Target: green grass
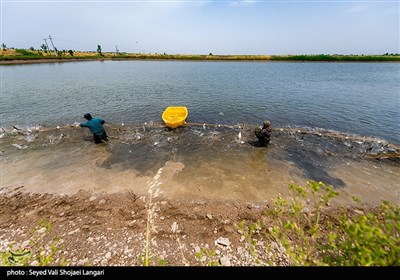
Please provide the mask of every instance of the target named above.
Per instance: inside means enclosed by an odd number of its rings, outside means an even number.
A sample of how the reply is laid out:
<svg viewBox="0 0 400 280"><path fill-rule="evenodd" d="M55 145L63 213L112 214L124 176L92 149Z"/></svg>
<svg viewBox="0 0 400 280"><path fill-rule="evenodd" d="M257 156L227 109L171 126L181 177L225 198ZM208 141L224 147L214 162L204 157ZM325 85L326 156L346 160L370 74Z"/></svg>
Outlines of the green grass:
<svg viewBox="0 0 400 280"><path fill-rule="evenodd" d="M56 56L53 52L43 55L43 51L36 51L21 49L16 49L13 54L0 54L0 61L15 60L55 59L69 59L74 60L79 59L102 60L178 60L201 61L286 61L319 61L342 62L373 62L396 61L400 61L400 54L366 55L331 55L327 54L307 55L222 55L215 55L211 54L207 55L194 54L190 55L174 54L151 54L129 53L105 53L94 55L88 52L74 53L73 57L67 52L60 52L60 56Z"/></svg>
<svg viewBox="0 0 400 280"><path fill-rule="evenodd" d="M242 221L239 227L249 243L249 252L253 257L255 263L273 265L278 261L274 256L268 258L267 253L273 249L271 244L284 247L284 254L290 261L290 265L298 266L400 266L400 208L382 200L381 207L373 209L365 209L361 202L355 199L358 204L356 208L346 207L330 208L330 200L339 194L333 188L322 183L310 181L305 188L294 184L288 185L292 191L292 196L289 200L278 196L266 210L262 220L255 222ZM262 242L267 250L263 252L255 249L255 244Z"/></svg>
<svg viewBox="0 0 400 280"><path fill-rule="evenodd" d="M279 56L272 56L270 60L279 61L321 61L342 62L350 61L359 62L365 62L388 61L400 61L400 55L342 55L330 55L321 54L317 55L301 55Z"/></svg>
<svg viewBox="0 0 400 280"><path fill-rule="evenodd" d="M47 243L43 244L43 242L37 240L40 238L39 229L45 229L45 235L51 232L53 225L49 222L41 220L38 225L34 230L30 239L28 248L23 248L21 245L23 244L13 243L9 245L6 251L0 251L0 266L29 266L33 265L38 266L61 265L65 266L69 263L62 258L56 263L55 262L56 257L59 253L62 247L60 243L60 239L56 237Z"/></svg>

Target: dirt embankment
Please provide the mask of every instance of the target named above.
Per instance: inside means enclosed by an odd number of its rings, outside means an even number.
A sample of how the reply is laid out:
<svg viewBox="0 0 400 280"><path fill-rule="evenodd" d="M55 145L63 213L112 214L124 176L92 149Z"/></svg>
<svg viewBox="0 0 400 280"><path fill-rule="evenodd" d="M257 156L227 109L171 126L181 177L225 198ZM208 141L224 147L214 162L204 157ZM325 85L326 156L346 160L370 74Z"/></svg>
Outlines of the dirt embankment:
<svg viewBox="0 0 400 280"><path fill-rule="evenodd" d="M243 203L239 201L203 200L169 200L158 197L151 200L144 196L140 197L132 192L110 194L81 191L73 195L47 194L37 194L22 192L23 187L18 190L10 191L0 188L0 252L3 256L9 250L17 252L24 248L32 253L27 265L108 266L140 266L145 264L146 252L151 266L258 266L262 265L283 266L292 265L283 245L270 239L261 238L262 232L257 232L256 226L252 235L247 231L251 227L243 227L244 222L248 226L261 222L268 227L276 224L276 218L266 215L265 211L269 205ZM339 226L340 208L331 208L321 214L320 237L327 236L330 228ZM362 210L347 206L350 215L376 211L375 207ZM37 256L42 256L40 263ZM282 216L283 221L288 217Z"/></svg>
<svg viewBox="0 0 400 280"><path fill-rule="evenodd" d="M29 194L19 191L7 192L3 189L0 198L0 252L6 252L11 245L14 250L25 248L41 253L47 256L52 254L51 244L56 240L56 247L61 250L55 253L53 264L109 266L135 266L143 264L146 250L150 253L151 265L196 266L216 264L220 265L243 266L256 265L249 251L249 245L239 227L240 220L256 221L262 217L262 205L248 205L233 201L189 201L153 200L151 204L143 197L139 197L133 193L103 194L81 191L74 195ZM287 265L288 261L285 256L283 247L275 243L272 260L277 265ZM32 257L31 265L39 265Z"/></svg>

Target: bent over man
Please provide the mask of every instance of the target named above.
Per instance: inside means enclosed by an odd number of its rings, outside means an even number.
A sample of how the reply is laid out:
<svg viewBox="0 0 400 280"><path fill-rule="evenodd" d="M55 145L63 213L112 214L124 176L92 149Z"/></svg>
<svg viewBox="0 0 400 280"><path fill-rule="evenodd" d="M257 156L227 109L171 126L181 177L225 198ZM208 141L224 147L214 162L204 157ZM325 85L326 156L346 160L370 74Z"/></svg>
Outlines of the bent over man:
<svg viewBox="0 0 400 280"><path fill-rule="evenodd" d="M84 117L87 121L80 124L80 127L87 127L93 134L94 142L97 144L102 143L102 141L108 141L108 137L106 132L104 129L103 125L105 122L103 119L99 118L94 118L88 113L84 115Z"/></svg>

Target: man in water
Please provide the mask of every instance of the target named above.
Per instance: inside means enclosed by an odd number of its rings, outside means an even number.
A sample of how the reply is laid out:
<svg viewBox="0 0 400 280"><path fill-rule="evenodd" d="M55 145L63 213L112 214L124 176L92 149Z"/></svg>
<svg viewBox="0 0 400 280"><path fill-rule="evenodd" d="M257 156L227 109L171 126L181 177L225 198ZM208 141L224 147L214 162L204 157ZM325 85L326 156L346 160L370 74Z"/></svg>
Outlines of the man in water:
<svg viewBox="0 0 400 280"><path fill-rule="evenodd" d="M268 145L270 141L271 136L271 132L272 130L270 121L267 120L263 122L263 127L257 127L255 130L255 134L258 139L260 146L264 146L264 147Z"/></svg>
<svg viewBox="0 0 400 280"><path fill-rule="evenodd" d="M105 130L104 129L103 125L105 122L103 119L99 118L92 118L91 114L88 113L84 115L84 117L87 121L80 124L80 127L87 127L93 134L94 142L97 144L108 141L108 137Z"/></svg>

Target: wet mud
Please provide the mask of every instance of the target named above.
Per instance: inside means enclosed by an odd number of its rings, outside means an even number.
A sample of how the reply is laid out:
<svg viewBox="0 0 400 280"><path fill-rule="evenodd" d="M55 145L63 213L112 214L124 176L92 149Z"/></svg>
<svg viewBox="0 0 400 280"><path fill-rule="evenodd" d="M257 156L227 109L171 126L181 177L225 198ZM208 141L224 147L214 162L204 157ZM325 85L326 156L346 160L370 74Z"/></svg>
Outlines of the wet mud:
<svg viewBox="0 0 400 280"><path fill-rule="evenodd" d="M400 195L400 151L397 145L377 139L362 137L329 131L293 128L273 128L270 144L266 147L260 147L254 134L254 127L241 125L231 126L200 124L191 124L172 130L156 123L133 125L107 124L106 129L111 140L106 144L95 145L89 131L73 125L69 125L61 127L3 128L0 135L1 165L1 188L5 191L19 190L28 192L74 194L81 190L88 190L110 193L116 193L128 190L140 194L146 194L148 182L154 177L158 170L162 167L161 190L169 198L233 199L244 201L266 201L280 193L287 194L289 182L304 185L308 180L321 181L351 195L355 195L370 203L378 203L383 199L398 203Z"/></svg>

